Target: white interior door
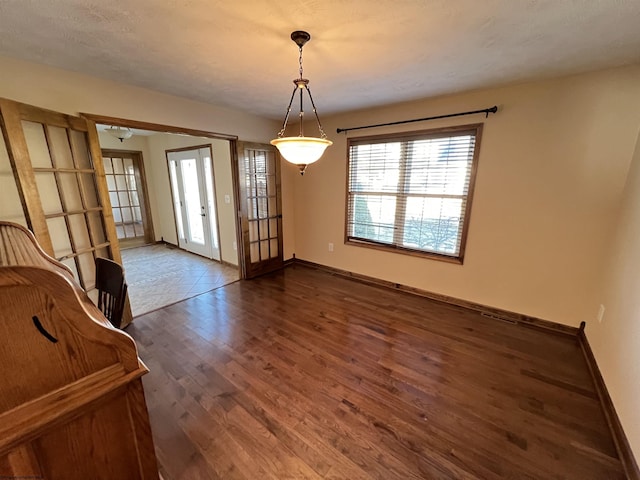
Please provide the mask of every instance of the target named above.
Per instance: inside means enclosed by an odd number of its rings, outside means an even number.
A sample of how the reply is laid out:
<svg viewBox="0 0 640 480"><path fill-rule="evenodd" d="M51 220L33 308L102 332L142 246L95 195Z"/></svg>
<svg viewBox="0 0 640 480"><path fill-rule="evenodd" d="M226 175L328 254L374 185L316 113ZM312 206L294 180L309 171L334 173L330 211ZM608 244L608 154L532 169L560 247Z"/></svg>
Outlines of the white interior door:
<svg viewBox="0 0 640 480"><path fill-rule="evenodd" d="M172 151L167 152L170 177L173 194L179 246L191 252L213 259L220 260L220 254L216 214L214 182L211 153L211 149L207 147L190 150Z"/></svg>

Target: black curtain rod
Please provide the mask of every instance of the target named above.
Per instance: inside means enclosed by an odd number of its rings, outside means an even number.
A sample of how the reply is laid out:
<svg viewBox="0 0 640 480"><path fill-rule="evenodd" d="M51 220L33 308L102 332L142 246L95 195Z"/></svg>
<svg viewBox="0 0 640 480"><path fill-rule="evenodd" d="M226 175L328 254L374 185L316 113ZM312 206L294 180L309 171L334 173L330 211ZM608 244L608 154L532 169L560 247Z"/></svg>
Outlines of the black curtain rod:
<svg viewBox="0 0 640 480"><path fill-rule="evenodd" d="M497 105L493 107L479 110L435 116L416 119L392 122L379 124L355 127L341 129L341 128L336 129L337 133L347 132L353 130L357 130L378 127L395 125L409 123L432 120L439 119L483 113L488 117L489 113L496 113L498 109Z"/></svg>

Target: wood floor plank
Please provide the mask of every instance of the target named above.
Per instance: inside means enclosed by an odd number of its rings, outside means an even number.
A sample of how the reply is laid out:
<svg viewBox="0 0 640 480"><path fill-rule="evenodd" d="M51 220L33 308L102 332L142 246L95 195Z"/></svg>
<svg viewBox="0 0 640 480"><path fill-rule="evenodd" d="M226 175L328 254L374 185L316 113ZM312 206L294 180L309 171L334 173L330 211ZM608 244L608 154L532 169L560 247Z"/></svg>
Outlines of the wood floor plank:
<svg viewBox="0 0 640 480"><path fill-rule="evenodd" d="M165 480L192 479L423 479L621 479L625 478L580 348L573 338L484 317L476 312L400 292L364 284L304 266L294 266L262 278L238 282L138 318L127 330L137 341L141 357L151 369L144 382L159 463Z"/></svg>

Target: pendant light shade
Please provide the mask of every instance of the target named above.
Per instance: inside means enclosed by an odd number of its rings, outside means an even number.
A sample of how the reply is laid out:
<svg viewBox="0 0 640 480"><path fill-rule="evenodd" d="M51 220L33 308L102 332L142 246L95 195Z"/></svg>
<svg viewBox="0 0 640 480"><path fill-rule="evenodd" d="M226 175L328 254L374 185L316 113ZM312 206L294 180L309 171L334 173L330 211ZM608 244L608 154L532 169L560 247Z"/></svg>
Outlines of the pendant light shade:
<svg viewBox="0 0 640 480"><path fill-rule="evenodd" d="M123 140L131 138L133 135L132 129L118 126L111 126L105 131L112 136L120 140L121 143Z"/></svg>
<svg viewBox="0 0 640 480"><path fill-rule="evenodd" d="M315 162L320 159L327 147L334 143L329 140L321 138L307 137L284 137L272 140L271 143L276 147L284 158L291 163L304 167ZM302 174L305 168L302 168Z"/></svg>
<svg viewBox="0 0 640 480"><path fill-rule="evenodd" d="M320 159L326 148L334 143L327 139L320 122L315 105L308 85L310 80L303 78L302 55L303 46L312 38L306 31L294 31L291 35L291 39L299 46L299 78L293 81L295 86L286 113L283 126L276 139L272 140L271 144L275 146L285 160L298 166L302 175L308 165ZM303 97L304 90L308 95L317 123L320 135L319 137L304 137L304 120ZM300 122L299 137L284 137L293 102L297 92L299 92L300 106L299 116Z"/></svg>

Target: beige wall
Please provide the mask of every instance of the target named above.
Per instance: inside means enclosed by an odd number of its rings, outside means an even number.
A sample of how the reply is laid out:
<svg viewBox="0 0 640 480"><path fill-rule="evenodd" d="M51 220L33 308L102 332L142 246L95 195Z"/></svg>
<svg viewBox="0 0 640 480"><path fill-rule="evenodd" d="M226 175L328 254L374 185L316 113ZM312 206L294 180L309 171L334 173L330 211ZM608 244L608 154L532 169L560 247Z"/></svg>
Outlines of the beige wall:
<svg viewBox="0 0 640 480"><path fill-rule="evenodd" d="M296 257L458 298L576 326L583 320L592 320L597 313L596 280L607 236L611 230L631 159L640 122L640 65L555 80L480 91L323 118L325 128L334 142L320 162L309 167L305 175L295 180ZM334 129L484 108L497 104L501 111L485 120L482 115L348 133L352 136L480 122L485 122L465 260L463 266L342 244L344 236L346 159L346 134L335 134ZM328 242L335 243L334 253L327 250Z"/></svg>
<svg viewBox="0 0 640 480"><path fill-rule="evenodd" d="M595 297L605 308L602 324L594 320L587 324L586 333L610 394L636 457L640 457L640 412L638 407L640 396L640 135L638 135L633 161L624 192L622 207L617 222L617 227L608 246L609 256L603 271L603 279L602 288ZM635 102L636 108L640 110L640 97Z"/></svg>

